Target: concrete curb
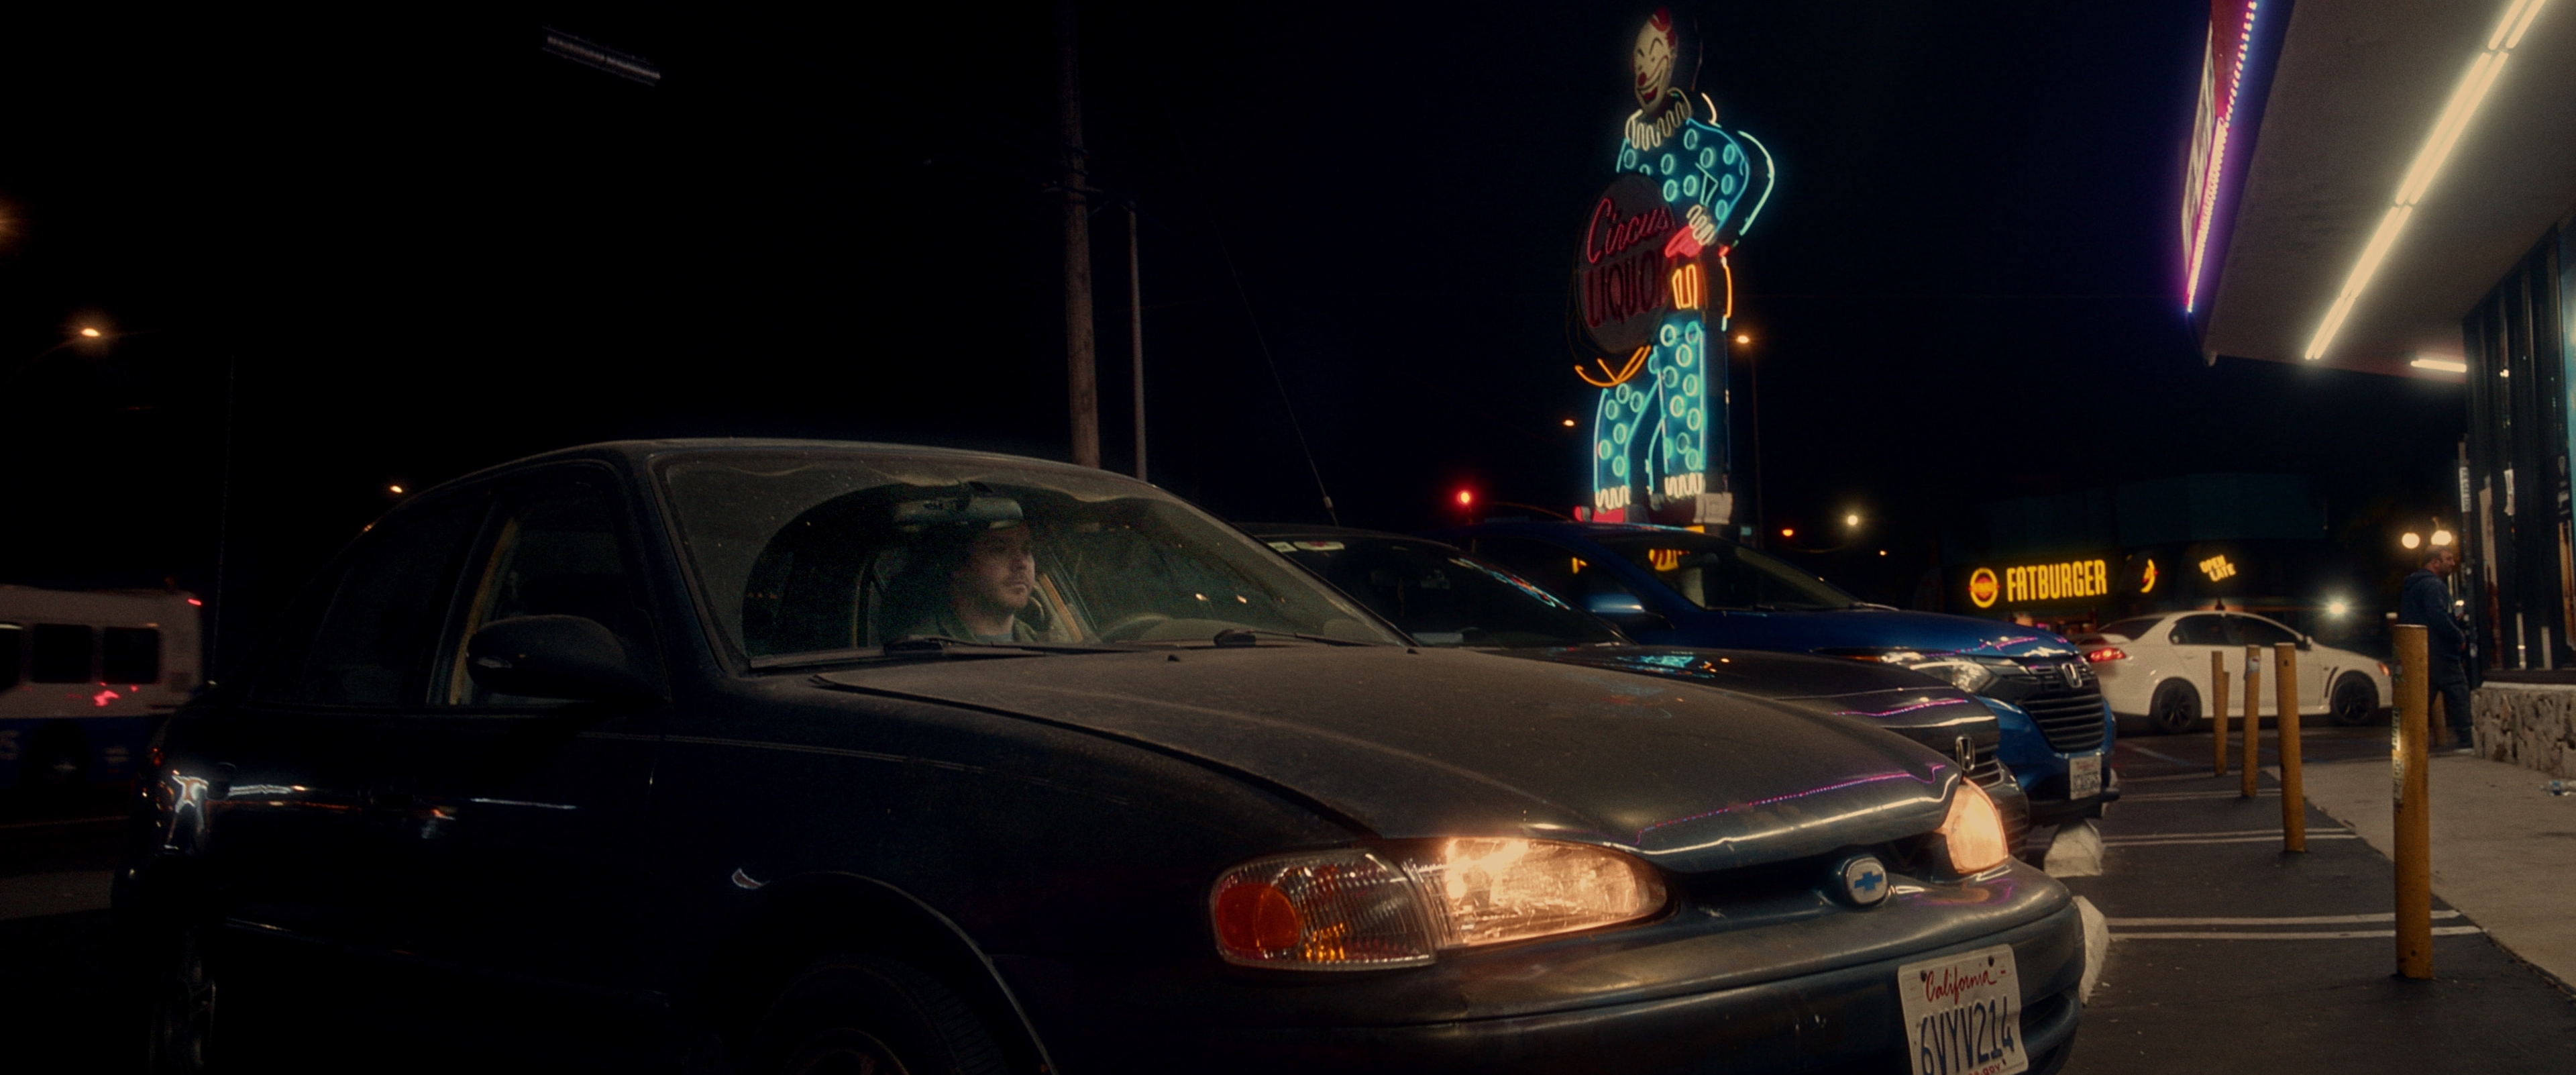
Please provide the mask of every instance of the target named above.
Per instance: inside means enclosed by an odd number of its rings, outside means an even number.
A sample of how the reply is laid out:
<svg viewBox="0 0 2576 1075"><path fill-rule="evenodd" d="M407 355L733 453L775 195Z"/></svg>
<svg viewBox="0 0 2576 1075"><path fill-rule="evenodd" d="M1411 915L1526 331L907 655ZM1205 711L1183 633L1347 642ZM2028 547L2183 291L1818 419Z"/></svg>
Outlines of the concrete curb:
<svg viewBox="0 0 2576 1075"><path fill-rule="evenodd" d="M2097 876L2102 873L2103 845L2097 828L2090 819L2069 823L2058 830L2045 856L2043 870L2052 876L2060 878Z"/></svg>
<svg viewBox="0 0 2576 1075"><path fill-rule="evenodd" d="M2087 898L2079 895L2074 899L2082 924L2086 961L2080 980L2078 994L2079 1004L2088 1004L2100 977L2110 940L2106 916Z"/></svg>

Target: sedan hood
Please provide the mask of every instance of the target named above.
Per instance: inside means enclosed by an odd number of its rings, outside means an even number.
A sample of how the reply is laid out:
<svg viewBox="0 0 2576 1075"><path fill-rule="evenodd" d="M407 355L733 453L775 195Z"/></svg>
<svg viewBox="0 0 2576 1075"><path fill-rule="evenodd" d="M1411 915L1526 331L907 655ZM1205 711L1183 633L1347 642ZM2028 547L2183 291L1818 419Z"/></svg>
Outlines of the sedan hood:
<svg viewBox="0 0 2576 1075"><path fill-rule="evenodd" d="M1798 710L1698 684L1469 652L1285 645L978 660L942 660L817 675L817 686L979 708L1100 733L1188 755L1305 797L1385 838L1540 835L1621 847L1682 873L1724 869L1923 834L1939 824L1957 770L1931 753L1843 718Z"/></svg>

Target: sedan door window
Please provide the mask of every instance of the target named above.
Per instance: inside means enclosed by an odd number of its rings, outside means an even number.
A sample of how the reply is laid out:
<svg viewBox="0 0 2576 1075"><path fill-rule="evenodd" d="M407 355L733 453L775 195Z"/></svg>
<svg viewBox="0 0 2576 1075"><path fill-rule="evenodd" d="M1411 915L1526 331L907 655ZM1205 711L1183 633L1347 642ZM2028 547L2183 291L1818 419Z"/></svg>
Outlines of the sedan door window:
<svg viewBox="0 0 2576 1075"><path fill-rule="evenodd" d="M529 488L511 496L478 548L468 580L463 615L446 643L438 701L448 705L515 704L529 700L491 694L474 681L468 670L465 642L485 626L501 620L540 615L575 615L602 624L638 655L652 653L647 618L631 575L626 543L605 491L586 482L559 482Z"/></svg>
<svg viewBox="0 0 2576 1075"><path fill-rule="evenodd" d="M272 700L334 705L394 706L417 702L429 652L454 585L459 560L483 513L480 498L460 496L407 506L377 523L353 545L298 672L263 691Z"/></svg>
<svg viewBox="0 0 2576 1075"><path fill-rule="evenodd" d="M2300 636L2271 621L2249 616L2234 616L2230 618L2236 634L2238 644L2269 647L2282 643L2298 643Z"/></svg>
<svg viewBox="0 0 2576 1075"><path fill-rule="evenodd" d="M2224 646L2234 644L2223 617L2213 614L2185 616L2174 627L2170 636L2171 643L2177 645L2210 646Z"/></svg>

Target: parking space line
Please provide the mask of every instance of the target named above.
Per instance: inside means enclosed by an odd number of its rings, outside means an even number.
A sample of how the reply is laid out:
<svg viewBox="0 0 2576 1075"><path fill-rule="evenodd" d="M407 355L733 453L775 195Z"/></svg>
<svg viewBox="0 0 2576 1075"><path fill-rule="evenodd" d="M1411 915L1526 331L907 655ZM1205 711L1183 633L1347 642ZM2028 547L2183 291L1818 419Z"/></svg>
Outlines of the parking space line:
<svg viewBox="0 0 2576 1075"><path fill-rule="evenodd" d="M2191 765L2196 763L2126 741L2116 743L2116 748L2125 748L2139 754L2158 759L2169 763L2185 765Z"/></svg>
<svg viewBox="0 0 2576 1075"><path fill-rule="evenodd" d="M2244 926L2326 925L2394 922L2393 912L2347 915L2270 917L2142 917L2106 919L2112 927ZM2462 913L2454 909L2433 912L2431 917L2436 920L2456 918Z"/></svg>
<svg viewBox="0 0 2576 1075"><path fill-rule="evenodd" d="M2280 833L2278 827L2243 830L2226 830L2136 834L2104 837L2106 843L2123 841L2245 836L2276 836ZM2344 832L2349 830L2334 829L2325 831Z"/></svg>
<svg viewBox="0 0 2576 1075"><path fill-rule="evenodd" d="M2147 940L2293 940L2394 938L2395 930L2376 930L2269 932L2190 931L2166 932L2114 932L2110 935L2113 941ZM2430 933L2435 936L2453 936L2483 933L2482 927L2468 926L2434 927Z"/></svg>
<svg viewBox="0 0 2576 1075"><path fill-rule="evenodd" d="M2149 838L2129 838L2117 841L2105 841L2105 847L2121 848L2264 843L2278 842L2284 838L2277 830L2268 835L2259 836L2158 840ZM2342 833L2309 833L2307 838L2313 840L2336 840L2359 839L2358 834Z"/></svg>

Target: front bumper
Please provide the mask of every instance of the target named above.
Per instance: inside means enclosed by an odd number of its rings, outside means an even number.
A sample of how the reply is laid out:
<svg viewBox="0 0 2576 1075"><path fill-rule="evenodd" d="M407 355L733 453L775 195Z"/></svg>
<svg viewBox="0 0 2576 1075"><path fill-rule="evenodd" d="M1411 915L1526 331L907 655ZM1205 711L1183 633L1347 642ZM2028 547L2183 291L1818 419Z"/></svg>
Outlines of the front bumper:
<svg viewBox="0 0 2576 1075"><path fill-rule="evenodd" d="M1934 956L2010 943L2021 975L2025 1049L2035 1062L2072 1039L2081 1015L2073 993L2085 962L2077 911L2063 888L2033 868L2015 862L1979 881L1947 886L1908 881L1880 908L1855 912L1815 897L1780 921L1781 906L1752 909L1752 923L1683 898L1676 913L1659 923L1449 957L1430 967L1370 974L1264 976L1229 971L1208 958L1185 967L1000 954L994 958L1063 1069L1075 1073L1137 1069L1399 1071L1494 1069L1520 1072L1673 1071L1808 1071L1905 1066L1907 1036L1896 984L1898 966Z"/></svg>

